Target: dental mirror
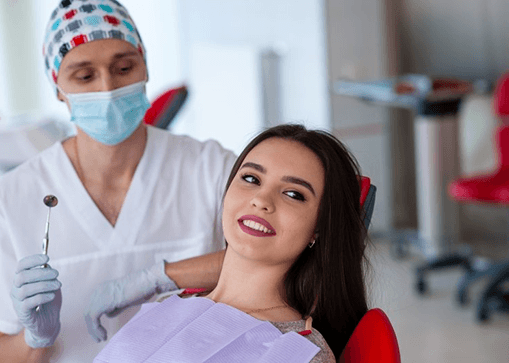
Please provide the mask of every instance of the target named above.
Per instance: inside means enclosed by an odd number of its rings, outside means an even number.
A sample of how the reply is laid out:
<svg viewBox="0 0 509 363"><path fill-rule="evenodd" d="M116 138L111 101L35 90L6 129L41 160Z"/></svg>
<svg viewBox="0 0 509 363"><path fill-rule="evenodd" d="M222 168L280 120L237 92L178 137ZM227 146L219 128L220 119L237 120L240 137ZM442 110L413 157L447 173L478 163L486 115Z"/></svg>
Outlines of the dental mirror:
<svg viewBox="0 0 509 363"><path fill-rule="evenodd" d="M43 254L47 255L49 242L49 224L50 218L51 208L56 206L58 204L58 200L56 196L52 195L46 195L43 200L43 202L48 208L47 223L46 221L45 235L43 239Z"/></svg>

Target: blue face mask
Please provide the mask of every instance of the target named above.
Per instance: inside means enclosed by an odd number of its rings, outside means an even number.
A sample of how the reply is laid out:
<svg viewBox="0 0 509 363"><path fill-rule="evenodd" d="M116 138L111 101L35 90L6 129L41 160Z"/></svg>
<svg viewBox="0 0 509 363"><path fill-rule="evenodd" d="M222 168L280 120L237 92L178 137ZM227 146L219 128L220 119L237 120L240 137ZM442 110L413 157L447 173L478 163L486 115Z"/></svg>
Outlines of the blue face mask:
<svg viewBox="0 0 509 363"><path fill-rule="evenodd" d="M146 82L142 81L131 85L106 92L95 92L68 94L64 93L59 87L59 91L68 99L71 109L71 121L88 135L99 142L108 145L115 145L127 139L135 131L142 121L145 114L150 105L145 93L145 86Z"/></svg>

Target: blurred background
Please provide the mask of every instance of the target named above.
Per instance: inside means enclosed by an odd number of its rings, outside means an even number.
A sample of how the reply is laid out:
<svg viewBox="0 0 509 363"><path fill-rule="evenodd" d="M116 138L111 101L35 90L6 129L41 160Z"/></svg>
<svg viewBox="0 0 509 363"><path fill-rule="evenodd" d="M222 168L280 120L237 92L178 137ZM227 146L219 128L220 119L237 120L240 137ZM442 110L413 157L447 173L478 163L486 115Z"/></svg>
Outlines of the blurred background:
<svg viewBox="0 0 509 363"><path fill-rule="evenodd" d="M146 46L149 72L148 96L151 101L167 89L187 85L189 97L168 128L173 132L190 135L201 140L213 138L238 153L261 128L282 123L296 122L330 131L348 145L359 162L363 173L371 178L378 190L371 228L373 271L373 305L382 307L393 321L404 362L509 362L509 319L507 314L496 314L488 325L476 322L473 305L461 308L454 302L454 287L461 273L454 269L432 277L432 291L424 297L414 293L413 268L423 257L415 247L405 260L390 253L396 231L418 229L416 160L415 112L337 94L333 84L339 80L357 82L386 79L412 73L435 77L451 77L475 83L474 91L463 97L452 137L458 148L457 175L488 172L496 167L497 159L493 136L499 121L493 111L493 85L509 68L509 2L504 0L121 0L131 13ZM73 132L66 107L57 100L44 74L42 44L44 29L57 0L0 0L0 173L8 170ZM507 256L509 223L507 208L475 204L459 206L459 224L457 240L472 246L476 253L492 258Z"/></svg>

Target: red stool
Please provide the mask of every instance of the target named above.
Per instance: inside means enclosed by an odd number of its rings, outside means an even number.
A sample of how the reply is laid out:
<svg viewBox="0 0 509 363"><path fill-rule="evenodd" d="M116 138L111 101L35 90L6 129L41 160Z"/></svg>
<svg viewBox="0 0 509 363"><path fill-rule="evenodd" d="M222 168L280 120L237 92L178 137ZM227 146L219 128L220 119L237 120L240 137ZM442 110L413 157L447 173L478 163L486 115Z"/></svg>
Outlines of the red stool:
<svg viewBox="0 0 509 363"><path fill-rule="evenodd" d="M509 125L499 126L496 132L496 145L498 156L498 166L496 171L491 174L460 178L449 184L449 194L455 201L467 203L487 203L502 206L509 206ZM496 262L487 268L477 269L471 266L458 283L458 301L463 306L467 301L467 289L470 284L482 277L489 277L490 280L487 287L481 296L478 306L477 317L480 322L488 319L491 310L509 310L509 290L503 284L509 280L509 259ZM502 78L497 87L495 94L495 113L503 119L509 119L509 74Z"/></svg>

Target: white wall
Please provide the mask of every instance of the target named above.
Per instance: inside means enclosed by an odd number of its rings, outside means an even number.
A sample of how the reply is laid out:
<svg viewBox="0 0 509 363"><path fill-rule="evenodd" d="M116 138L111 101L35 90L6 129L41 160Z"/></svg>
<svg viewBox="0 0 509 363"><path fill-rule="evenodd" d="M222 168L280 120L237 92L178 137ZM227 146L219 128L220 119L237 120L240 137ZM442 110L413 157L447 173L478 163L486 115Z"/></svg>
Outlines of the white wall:
<svg viewBox="0 0 509 363"><path fill-rule="evenodd" d="M32 1L22 0L8 0L0 2L0 59L1 70L0 85L1 89L0 94L0 111L4 118L21 113L29 113L41 108L43 104L41 91L39 87L41 82L42 58L38 52L42 50L34 35L41 32L35 15ZM36 58L40 59L40 68Z"/></svg>
<svg viewBox="0 0 509 363"><path fill-rule="evenodd" d="M190 64L190 50L194 44L200 44L235 46L246 46L261 49L273 49L280 54L281 122L301 122L311 127L330 129L330 118L327 71L325 24L323 1L317 0L267 0L249 1L227 0L216 1L200 0L181 0L179 4L179 17L182 35L181 44L184 74L188 75L192 72L189 68ZM222 85L218 84L218 92Z"/></svg>

